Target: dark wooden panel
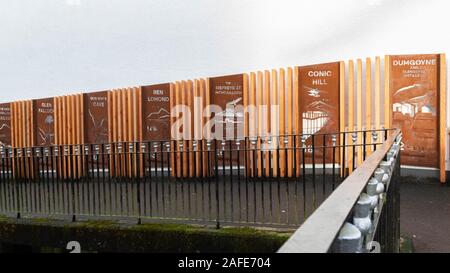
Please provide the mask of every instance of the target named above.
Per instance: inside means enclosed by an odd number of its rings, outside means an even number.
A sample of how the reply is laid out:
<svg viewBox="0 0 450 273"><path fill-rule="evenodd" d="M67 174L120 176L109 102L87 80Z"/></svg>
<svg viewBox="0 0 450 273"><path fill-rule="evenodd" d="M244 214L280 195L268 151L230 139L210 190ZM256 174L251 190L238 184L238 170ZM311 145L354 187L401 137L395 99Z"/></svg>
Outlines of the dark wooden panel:
<svg viewBox="0 0 450 273"><path fill-rule="evenodd" d="M237 106L241 106L243 110L243 74L232 75L210 78L210 90L211 104L219 105L222 109L222 112L215 114L215 124L222 123L223 125L223 136L225 137L228 131L230 135L229 139L235 139L238 135L238 126L241 125L241 132L244 132L244 128L243 124L244 118L244 113L237 108ZM232 129L235 131L231 134Z"/></svg>
<svg viewBox="0 0 450 273"><path fill-rule="evenodd" d="M215 130L218 130L218 126L219 122L223 126L222 139L243 139L244 135L243 88L243 74L237 74L235 75L231 75L212 78L209 79L210 104L215 104L221 108L221 112L214 115ZM219 161L219 165L224 163L227 165L243 165L245 160L245 154L234 152L232 154L226 153L221 158ZM227 143L227 150L231 149L235 150L237 147L234 140L232 143ZM216 134L216 138L220 138L220 135Z"/></svg>
<svg viewBox="0 0 450 273"><path fill-rule="evenodd" d="M299 123L300 133L314 135L314 142L315 146L324 146L323 135L316 134L334 133L339 132L340 110L339 112L340 102L340 75L339 73L340 65L338 61L333 63L319 64L299 67L299 110L300 116ZM324 149L318 149L315 151L316 163L321 163L323 160ZM325 150L326 155L325 159L328 164L332 161L332 149ZM328 135L325 140L327 146L332 146L332 138ZM312 136L309 136L305 145L312 145ZM311 150L307 150L306 156L311 158ZM339 158L337 154L335 158Z"/></svg>
<svg viewBox="0 0 450 273"><path fill-rule="evenodd" d="M0 104L0 143L4 145L10 146L12 144L11 141L12 137L11 136L11 108L10 103L2 103L4 104Z"/></svg>
<svg viewBox="0 0 450 273"><path fill-rule="evenodd" d="M403 135L404 149L402 153L401 164L406 165L429 167L439 167L439 143L438 139L439 131L438 116L439 110L438 101L439 95L438 91L439 81L439 55L397 55L390 58L390 84L392 111L392 124L394 128L401 128Z"/></svg>
<svg viewBox="0 0 450 273"><path fill-rule="evenodd" d="M84 122L85 142L91 144L98 144L105 143L109 142L108 119L108 109L109 105L108 96L108 91L99 91L101 92L90 93L84 94Z"/></svg>
<svg viewBox="0 0 450 273"><path fill-rule="evenodd" d="M47 98L45 99L39 99L33 101L34 117L34 133L37 146L46 146L55 144L55 138L54 123L55 119L54 114L54 98Z"/></svg>
<svg viewBox="0 0 450 273"><path fill-rule="evenodd" d="M162 84L141 87L142 91L142 119L143 141L153 141L170 140L170 83Z"/></svg>

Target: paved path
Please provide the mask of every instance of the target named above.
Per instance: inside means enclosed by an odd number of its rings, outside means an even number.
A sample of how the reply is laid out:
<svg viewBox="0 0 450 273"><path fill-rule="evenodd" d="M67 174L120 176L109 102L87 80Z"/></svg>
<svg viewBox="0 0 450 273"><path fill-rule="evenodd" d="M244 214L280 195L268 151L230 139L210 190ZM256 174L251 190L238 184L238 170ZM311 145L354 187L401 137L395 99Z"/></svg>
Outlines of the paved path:
<svg viewBox="0 0 450 273"><path fill-rule="evenodd" d="M409 179L403 179L409 181L403 181L401 185L401 231L402 235L412 238L415 252L450 252L450 186L441 185L435 181L412 181Z"/></svg>

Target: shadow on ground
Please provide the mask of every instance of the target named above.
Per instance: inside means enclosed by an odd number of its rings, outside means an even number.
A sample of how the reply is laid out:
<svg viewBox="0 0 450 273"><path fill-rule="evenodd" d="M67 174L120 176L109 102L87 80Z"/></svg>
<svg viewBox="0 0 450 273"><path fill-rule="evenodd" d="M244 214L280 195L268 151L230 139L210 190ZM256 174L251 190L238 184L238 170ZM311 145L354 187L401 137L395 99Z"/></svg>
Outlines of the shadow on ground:
<svg viewBox="0 0 450 273"><path fill-rule="evenodd" d="M415 252L450 252L450 186L441 184L436 179L430 179L407 177L402 177L401 186L401 232L403 237L412 239L412 242Z"/></svg>

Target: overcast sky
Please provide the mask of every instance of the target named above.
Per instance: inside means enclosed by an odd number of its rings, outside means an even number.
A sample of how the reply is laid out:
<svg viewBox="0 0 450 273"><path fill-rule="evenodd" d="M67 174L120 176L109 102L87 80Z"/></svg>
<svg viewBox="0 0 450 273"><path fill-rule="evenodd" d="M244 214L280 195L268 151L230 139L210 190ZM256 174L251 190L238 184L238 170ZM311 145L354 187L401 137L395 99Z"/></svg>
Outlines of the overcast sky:
<svg viewBox="0 0 450 273"><path fill-rule="evenodd" d="M135 0L0 0L0 102L53 96L79 92L87 92L127 86L153 84L171 81L252 71L262 69L333 61L342 59L381 55L391 53L426 53L445 52L450 46L444 27L450 25L448 0L399 0L395 1L377 0L321 0L299 1L278 0L274 1L260 0L155 0L149 1Z"/></svg>

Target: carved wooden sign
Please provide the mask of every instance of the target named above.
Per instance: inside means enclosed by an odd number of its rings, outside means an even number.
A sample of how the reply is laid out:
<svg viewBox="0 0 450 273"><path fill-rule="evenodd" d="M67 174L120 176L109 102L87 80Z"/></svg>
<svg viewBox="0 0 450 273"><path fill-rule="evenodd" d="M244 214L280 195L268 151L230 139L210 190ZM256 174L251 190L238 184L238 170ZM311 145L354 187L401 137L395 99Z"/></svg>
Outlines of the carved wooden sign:
<svg viewBox="0 0 450 273"><path fill-rule="evenodd" d="M54 125L55 121L54 110L54 98L48 98L44 99L33 100L34 117L35 143L38 146L47 146L55 144L55 134Z"/></svg>
<svg viewBox="0 0 450 273"><path fill-rule="evenodd" d="M86 143L93 144L100 144L109 142L108 119L108 91L102 91L98 92L84 94L84 111L85 137Z"/></svg>
<svg viewBox="0 0 450 273"><path fill-rule="evenodd" d="M4 104L0 104L0 144L7 145L7 146L11 145L11 112L10 103L2 103Z"/></svg>
<svg viewBox="0 0 450 273"><path fill-rule="evenodd" d="M403 135L404 150L402 151L401 164L405 165L429 167L439 167L439 106L438 102L439 96L439 55L397 55L390 57L390 86L392 109L392 124L393 128L401 128Z"/></svg>
<svg viewBox="0 0 450 273"><path fill-rule="evenodd" d="M165 84L161 84L141 87L142 91L142 115L143 141L157 141L170 140L170 83Z"/></svg>
<svg viewBox="0 0 450 273"><path fill-rule="evenodd" d="M222 109L220 113L215 113L214 120L217 129L218 124L222 125L223 129L223 138L230 139L242 138L243 136L238 136L238 125L243 133L244 114L243 109L243 74L232 75L210 78L210 97L211 104L218 105Z"/></svg>
<svg viewBox="0 0 450 273"><path fill-rule="evenodd" d="M324 146L323 135L316 134L334 133L339 132L339 109L340 105L339 101L340 81L340 65L338 61L333 63L329 63L305 66L299 67L299 93L300 133L304 134L307 138L306 145L312 145L312 135L314 135L314 146ZM333 154L331 150L326 150L326 161L331 163ZM318 149L314 154L322 161L323 149ZM326 146L332 146L332 137L327 135L325 141ZM308 152L307 157L311 154Z"/></svg>

